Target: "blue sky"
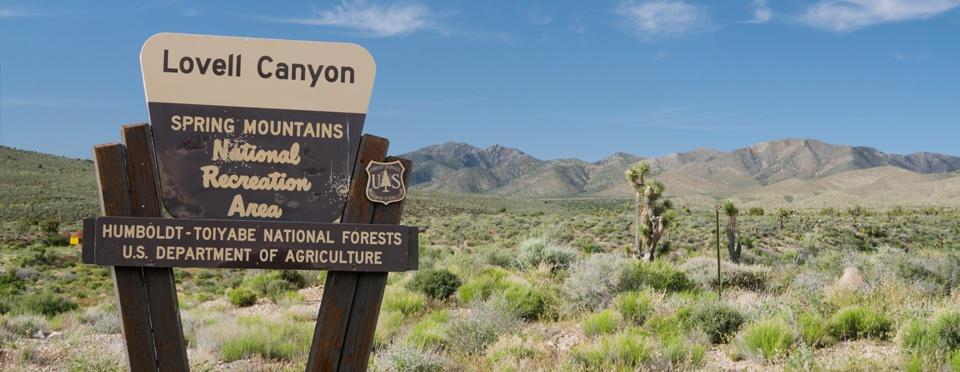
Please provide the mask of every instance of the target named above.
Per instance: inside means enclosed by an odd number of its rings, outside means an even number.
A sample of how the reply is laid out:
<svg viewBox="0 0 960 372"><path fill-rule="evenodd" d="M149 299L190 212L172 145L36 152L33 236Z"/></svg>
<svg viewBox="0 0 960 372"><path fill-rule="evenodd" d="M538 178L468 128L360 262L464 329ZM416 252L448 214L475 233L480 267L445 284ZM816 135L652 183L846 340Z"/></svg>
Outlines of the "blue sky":
<svg viewBox="0 0 960 372"><path fill-rule="evenodd" d="M594 161L618 150L651 157L705 146L725 150L785 137L811 137L834 143L873 146L889 152L927 151L960 154L960 0L935 0L523 1L413 1L252 2L0 1L0 144L88 159L92 145L119 140L119 125L147 120L138 56L142 43L155 32L177 32L361 43L377 59L378 73L365 131L390 138L394 154L432 144L458 140L480 146L498 144L515 147L542 158L576 157Z"/></svg>

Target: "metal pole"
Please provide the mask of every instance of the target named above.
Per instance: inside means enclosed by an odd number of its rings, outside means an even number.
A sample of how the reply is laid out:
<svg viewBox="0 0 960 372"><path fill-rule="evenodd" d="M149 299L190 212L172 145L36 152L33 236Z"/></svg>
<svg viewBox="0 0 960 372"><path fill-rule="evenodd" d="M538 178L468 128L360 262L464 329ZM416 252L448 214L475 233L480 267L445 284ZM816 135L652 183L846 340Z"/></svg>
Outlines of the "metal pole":
<svg viewBox="0 0 960 372"><path fill-rule="evenodd" d="M716 238L717 268L717 287L718 301L722 299L722 291L721 268L721 257L720 253L721 249L720 236L719 211L719 208L715 210L716 216Z"/></svg>

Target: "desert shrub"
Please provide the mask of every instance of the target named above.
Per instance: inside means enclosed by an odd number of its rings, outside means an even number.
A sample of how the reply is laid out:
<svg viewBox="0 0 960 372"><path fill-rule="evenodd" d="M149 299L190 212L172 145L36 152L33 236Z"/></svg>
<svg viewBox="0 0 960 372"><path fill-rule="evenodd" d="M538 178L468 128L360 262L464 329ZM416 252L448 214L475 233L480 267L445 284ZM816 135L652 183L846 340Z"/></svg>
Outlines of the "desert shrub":
<svg viewBox="0 0 960 372"><path fill-rule="evenodd" d="M398 334L404 323L406 317L398 311L381 311L379 315L373 342L375 348L380 348L387 344L392 338Z"/></svg>
<svg viewBox="0 0 960 372"><path fill-rule="evenodd" d="M89 326L96 332L102 334L117 334L121 332L120 320L115 310L115 309L104 307L91 307L93 308L88 308L77 318L81 323Z"/></svg>
<svg viewBox="0 0 960 372"><path fill-rule="evenodd" d="M395 343L377 353L374 358L375 370L402 372L440 372L446 369L448 362L441 353L433 349L420 349L411 347L401 343Z"/></svg>
<svg viewBox="0 0 960 372"><path fill-rule="evenodd" d="M867 338L885 339L892 326L892 322L884 315L866 307L858 306L851 306L840 309L831 319L828 324L831 335L840 340Z"/></svg>
<svg viewBox="0 0 960 372"><path fill-rule="evenodd" d="M745 317L735 308L725 305L715 303L702 306L694 310L690 317L691 324L707 334L713 344L726 343L732 335L736 333L745 321Z"/></svg>
<svg viewBox="0 0 960 372"><path fill-rule="evenodd" d="M448 341L450 348L462 354L471 355L481 353L486 347L494 342L502 335L509 334L521 324L520 320L504 301L489 300L482 302L478 302L470 311L450 321L448 331Z"/></svg>
<svg viewBox="0 0 960 372"><path fill-rule="evenodd" d="M763 208L759 207L750 207L747 214L750 216L763 216L765 212Z"/></svg>
<svg viewBox="0 0 960 372"><path fill-rule="evenodd" d="M237 319L236 329L233 334L223 340L219 350L224 361L232 361L250 358L256 356L266 359L295 360L305 356L310 343L313 329L309 324L284 321L268 321L258 317L241 317Z"/></svg>
<svg viewBox="0 0 960 372"><path fill-rule="evenodd" d="M639 292L632 291L621 293L615 300L616 308L624 318L638 325L642 325L653 309L653 296L651 292L647 291Z"/></svg>
<svg viewBox="0 0 960 372"><path fill-rule="evenodd" d="M960 312L947 312L938 315L933 321L930 326L930 332L936 336L941 347L948 350L955 350L960 348Z"/></svg>
<svg viewBox="0 0 960 372"><path fill-rule="evenodd" d="M680 337L674 337L660 341L662 354L670 363L671 370L698 370L702 365L705 357L706 349L703 345L696 343L688 343Z"/></svg>
<svg viewBox="0 0 960 372"><path fill-rule="evenodd" d="M945 254L943 255L933 256L911 255L904 257L897 265L897 275L909 282L912 282L927 287L940 294L949 294L952 288L960 286L960 257L954 254Z"/></svg>
<svg viewBox="0 0 960 372"><path fill-rule="evenodd" d="M914 320L902 327L899 333L900 343L901 347L905 350L912 353L926 354L928 355L936 352L940 347L940 341L935 332L931 332L930 328L924 321Z"/></svg>
<svg viewBox="0 0 960 372"><path fill-rule="evenodd" d="M449 320L449 312L445 310L440 310L428 315L413 325L405 339L407 343L422 349L429 347L442 347L447 343L446 325Z"/></svg>
<svg viewBox="0 0 960 372"><path fill-rule="evenodd" d="M766 290L770 277L770 269L766 267L755 265L737 264L724 261L721 265L721 279L724 288L739 288L754 291ZM717 285L716 262L715 258L701 256L692 258L683 264L681 268L693 282L705 288L715 289Z"/></svg>
<svg viewBox="0 0 960 372"><path fill-rule="evenodd" d="M584 334L590 337L599 335L612 333L618 329L622 320L622 316L615 311L609 309L593 314L589 314L582 319L581 326Z"/></svg>
<svg viewBox="0 0 960 372"><path fill-rule="evenodd" d="M586 370L624 370L637 369L653 359L654 351L645 338L629 330L617 334L604 336L591 343L574 348L572 352L572 359L574 364Z"/></svg>
<svg viewBox="0 0 960 372"><path fill-rule="evenodd" d="M36 293L29 293L20 298L19 305L20 311L26 313L34 313L49 316L53 316L60 313L74 310L78 308L77 304L62 296L49 291L44 291Z"/></svg>
<svg viewBox="0 0 960 372"><path fill-rule="evenodd" d="M504 280L506 273L499 269L489 268L481 271L478 276L459 287L458 294L461 302L468 303L487 299L496 291L505 289L507 285Z"/></svg>
<svg viewBox="0 0 960 372"><path fill-rule="evenodd" d="M554 244L550 242L544 237L527 239L521 242L516 254L516 263L521 268L535 267L541 264L545 264L549 265L554 269L566 269L576 258L576 254L574 250L568 247Z"/></svg>
<svg viewBox="0 0 960 372"><path fill-rule="evenodd" d="M620 289L628 291L638 290L646 288L650 288L670 292L675 292L695 289L695 284L689 280L685 273L675 268L669 264L663 261L659 261L649 262L639 261L629 266L621 273L620 280Z"/></svg>
<svg viewBox="0 0 960 372"><path fill-rule="evenodd" d="M800 315L797 320L797 325L799 329L800 337L803 343L811 347L822 347L831 345L835 342L828 330L827 321L822 317L818 315L809 313L805 313Z"/></svg>
<svg viewBox="0 0 960 372"><path fill-rule="evenodd" d="M250 306L256 303L257 299L256 293L251 290L244 287L240 287L238 288L232 288L227 290L226 293L228 299L230 303L234 305L239 307L243 307Z"/></svg>
<svg viewBox="0 0 960 372"><path fill-rule="evenodd" d="M544 313L546 309L546 305L545 294L541 290L525 285L512 285L504 291L503 298L511 311L521 318L527 320L535 320L540 318Z"/></svg>
<svg viewBox="0 0 960 372"><path fill-rule="evenodd" d="M794 331L782 323L775 321L765 321L746 327L741 333L738 340L738 346L740 351L759 360L767 361L785 354L792 346L795 340Z"/></svg>
<svg viewBox="0 0 960 372"><path fill-rule="evenodd" d="M570 274L563 284L563 292L568 296L567 309L573 312L589 311L605 308L617 293L622 270L626 266L627 262L623 256L602 253L591 255L573 264L570 269Z"/></svg>
<svg viewBox="0 0 960 372"><path fill-rule="evenodd" d="M412 315L418 314L426 308L427 300L425 296L419 293L416 293L400 290L389 291L384 295L383 308L387 311L397 311L408 317Z"/></svg>
<svg viewBox="0 0 960 372"><path fill-rule="evenodd" d="M307 279L297 271L287 270L282 271L278 270L270 270L247 276L242 285L252 290L259 296L268 298L274 303L278 303L286 297L286 293L306 285Z"/></svg>
<svg viewBox="0 0 960 372"><path fill-rule="evenodd" d="M50 329L49 328L47 320L40 316L31 314L25 314L21 315L17 315L6 319L0 322L0 328L9 333L22 338L29 338L38 331Z"/></svg>
<svg viewBox="0 0 960 372"><path fill-rule="evenodd" d="M308 280L306 276L300 272L295 270L281 270L278 275L280 279L285 281L291 284L295 288L300 289L304 288L308 286Z"/></svg>
<svg viewBox="0 0 960 372"><path fill-rule="evenodd" d="M462 283L460 279L454 274L448 270L442 269L426 269L428 270L417 271L413 278L407 285L407 289L418 291L434 299L446 299L456 291Z"/></svg>

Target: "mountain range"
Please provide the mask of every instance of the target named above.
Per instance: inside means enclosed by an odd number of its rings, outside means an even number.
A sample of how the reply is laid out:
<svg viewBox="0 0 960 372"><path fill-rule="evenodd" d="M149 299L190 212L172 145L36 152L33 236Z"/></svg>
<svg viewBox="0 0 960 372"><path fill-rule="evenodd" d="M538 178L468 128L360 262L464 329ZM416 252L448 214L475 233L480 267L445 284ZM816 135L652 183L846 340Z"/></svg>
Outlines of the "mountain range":
<svg viewBox="0 0 960 372"><path fill-rule="evenodd" d="M615 153L597 162L588 162L575 159L540 160L517 149L496 145L484 148L453 142L430 146L402 155L415 163L410 182L413 189L431 192L462 194L488 194L507 197L532 198L631 198L632 191L623 179L623 170L643 160L651 165L651 176L667 185L667 196L691 204L715 204L719 199L732 198L748 204L790 204L809 207L842 204L943 204L960 205L960 157L924 152L903 155L886 153L871 147L835 145L811 139L784 139L760 143L728 152L709 149L701 149L654 158L645 158L625 153Z"/></svg>

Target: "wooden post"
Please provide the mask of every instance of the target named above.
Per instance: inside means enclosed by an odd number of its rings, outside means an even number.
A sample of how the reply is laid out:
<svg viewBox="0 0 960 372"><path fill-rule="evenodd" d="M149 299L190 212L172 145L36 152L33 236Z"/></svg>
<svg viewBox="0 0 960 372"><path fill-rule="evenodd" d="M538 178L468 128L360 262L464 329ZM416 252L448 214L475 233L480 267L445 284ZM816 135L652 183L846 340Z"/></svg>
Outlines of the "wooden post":
<svg viewBox="0 0 960 372"><path fill-rule="evenodd" d="M129 369L135 371L185 371L189 369L180 321L172 270L134 267L112 267L112 274L124 338L126 343ZM160 216L159 196L149 126L144 124L123 127L123 135L126 145L110 144L95 146L94 152L102 213L106 216Z"/></svg>
<svg viewBox="0 0 960 372"><path fill-rule="evenodd" d="M715 209L716 217L716 243L717 265L717 285L718 301L722 299L722 290L721 267L721 249L720 236L719 209Z"/></svg>
<svg viewBox="0 0 960 372"><path fill-rule="evenodd" d="M360 371L366 369L372 345L387 279L388 273L384 272L364 272L358 274L358 280L342 352L340 363L338 370L343 371ZM372 224L398 224L401 219L403 207L402 201L388 205L376 205ZM412 161L391 157L387 157L386 162L398 160L402 163L405 169L411 169ZM403 184L407 183L410 172L404 172L403 179Z"/></svg>
<svg viewBox="0 0 960 372"><path fill-rule="evenodd" d="M328 273L306 369L308 371L357 371L366 369L383 294L386 283L387 273L365 273L332 271ZM384 161L389 142L384 138L364 134L361 140L346 205L341 219L342 223L361 223L394 224L399 223L402 212L402 201L387 206L375 205L366 198L365 190L368 177L364 166L371 161ZM408 170L411 164L408 160L399 159Z"/></svg>

